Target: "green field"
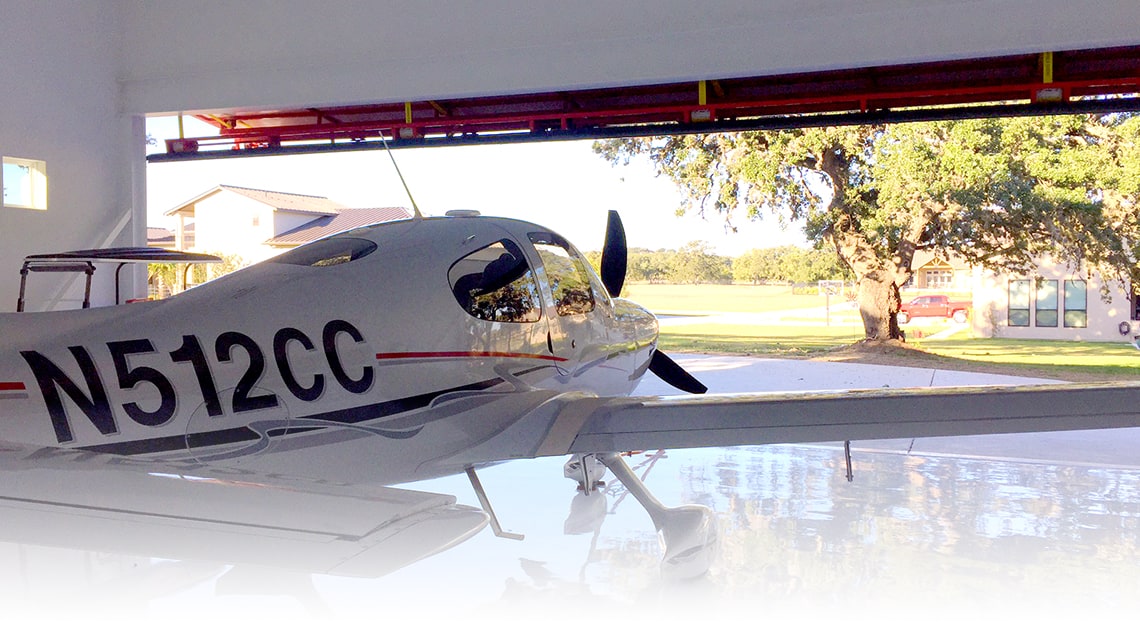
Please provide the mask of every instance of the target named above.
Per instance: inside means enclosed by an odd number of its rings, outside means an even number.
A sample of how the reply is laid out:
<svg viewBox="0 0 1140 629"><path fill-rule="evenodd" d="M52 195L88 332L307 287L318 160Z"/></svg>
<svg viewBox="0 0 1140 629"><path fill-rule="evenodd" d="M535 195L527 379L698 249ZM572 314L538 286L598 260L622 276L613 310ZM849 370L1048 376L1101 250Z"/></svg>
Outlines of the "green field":
<svg viewBox="0 0 1140 629"><path fill-rule="evenodd" d="M1087 372L1091 374L1140 376L1140 353L1132 345L1125 343L1026 340L1020 339L954 339L912 342L917 348L943 356L965 360L1029 368L1056 367L1061 366Z"/></svg>
<svg viewBox="0 0 1140 629"><path fill-rule="evenodd" d="M708 315L709 322L691 319L688 324L678 325L674 319L663 318L660 342L662 349L677 351L825 358L862 339L862 327L856 312L833 311L831 326L825 326L821 310L780 315L783 310L823 309L826 298L818 295L792 295L791 287L735 285L658 285L636 284L627 288L627 296L661 315ZM925 353L910 352L905 362L928 360L940 368L982 369L1064 379L1140 379L1140 351L1126 343L969 338L966 330L946 338L929 339L949 325L936 322L905 326L909 346ZM762 315L754 325L737 321L743 313ZM735 313L726 322L717 320L713 313ZM843 299L833 297L832 305L838 306Z"/></svg>
<svg viewBox="0 0 1140 629"><path fill-rule="evenodd" d="M792 295L792 286L740 285L679 285L657 284L631 284L623 291L623 295L658 314L745 312L767 312L824 306L826 298L820 295Z"/></svg>
<svg viewBox="0 0 1140 629"><path fill-rule="evenodd" d="M814 355L848 345L862 338L861 330L854 333L849 327L837 328L828 328L797 326L779 326L711 325L685 326L682 331L662 331L659 343L663 349L689 352L792 356L805 356Z"/></svg>

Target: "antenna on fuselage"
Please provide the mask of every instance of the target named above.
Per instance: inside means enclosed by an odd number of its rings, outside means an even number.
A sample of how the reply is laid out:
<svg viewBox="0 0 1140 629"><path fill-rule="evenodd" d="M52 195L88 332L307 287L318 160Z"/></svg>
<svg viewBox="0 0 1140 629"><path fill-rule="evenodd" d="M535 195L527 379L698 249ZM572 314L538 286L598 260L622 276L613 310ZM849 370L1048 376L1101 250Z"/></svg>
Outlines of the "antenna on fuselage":
<svg viewBox="0 0 1140 629"><path fill-rule="evenodd" d="M388 155L411 203L414 214L414 219L418 220L424 218L418 207L407 183L396 161L393 153L386 139L385 135L381 131L380 137Z"/></svg>

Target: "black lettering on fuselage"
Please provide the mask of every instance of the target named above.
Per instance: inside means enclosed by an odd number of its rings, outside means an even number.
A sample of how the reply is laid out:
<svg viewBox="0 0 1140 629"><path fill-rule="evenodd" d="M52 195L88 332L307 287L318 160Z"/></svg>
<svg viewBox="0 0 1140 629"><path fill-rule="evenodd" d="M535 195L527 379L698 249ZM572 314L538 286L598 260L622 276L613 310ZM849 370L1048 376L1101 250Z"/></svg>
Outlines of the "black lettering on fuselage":
<svg viewBox="0 0 1140 629"><path fill-rule="evenodd" d="M310 402L319 398L324 390L325 379L323 374L313 374L313 384L305 388L299 383L289 363L288 350L290 341L296 341L307 351L313 351L315 347L312 341L302 332L295 328L287 327L281 329L275 334L273 344L273 351L276 363L283 381L291 394L300 400Z"/></svg>
<svg viewBox="0 0 1140 629"><path fill-rule="evenodd" d="M184 335L182 345L169 354L174 363L191 362L209 417L216 417L223 414L222 406L216 386L207 359L200 342L195 335Z"/></svg>
<svg viewBox="0 0 1140 629"><path fill-rule="evenodd" d="M241 347L247 354L249 361L247 369L238 382L233 394L232 407L235 413L275 407L279 404L277 396L272 393L252 395L265 370L265 361L263 352L253 339L241 332L229 331L220 335L215 342L215 348L217 359L222 362L230 362L232 358L232 348Z"/></svg>
<svg viewBox="0 0 1140 629"><path fill-rule="evenodd" d="M169 379L157 369L143 366L131 368L129 364L129 356L133 354L148 354L156 352L150 340L136 339L132 340L107 343L118 380L119 388L124 391L137 388L139 384L148 383L154 387L160 399L158 408L153 411L146 411L135 402L130 402L123 405L124 410L131 419L141 425L154 427L163 425L174 416L177 406L177 400L175 390Z"/></svg>
<svg viewBox="0 0 1140 629"><path fill-rule="evenodd" d="M106 343L118 390L137 400L121 403L122 410L133 423L152 428L163 426L174 420L178 412L180 396L190 394L181 378L167 375L162 354L150 339L130 339ZM82 375L86 389L50 359L34 349L20 352L35 376L59 443L71 442L75 439L66 406L65 395L80 410L100 433L109 436L120 432L98 367L84 346L69 346L70 351ZM221 364L233 362L236 347L245 353L249 363L233 388L232 413L238 413L273 408L283 404L277 393L260 388L259 383L267 372L266 354L254 339L239 331L226 331L215 338L214 355ZM272 354L281 380L291 395L304 402L315 402L325 393L329 372L297 373L289 357L319 351L314 341L297 327L283 327L275 333L272 342ZM324 325L321 336L324 357L334 379L348 393L365 394L375 382L375 368L370 364L345 366L337 343L344 334L356 344L365 344L360 330L347 321L334 319ZM166 354L172 364L190 363L208 415L213 418L225 414L210 360L196 335L183 335L181 346ZM133 357L149 355L152 366L131 364Z"/></svg>
<svg viewBox="0 0 1140 629"><path fill-rule="evenodd" d="M330 368L335 378L344 389L352 393L360 394L366 392L372 386L374 378L374 371L372 366L365 366L360 377L356 379L350 378L346 372L339 356L336 344L338 335L342 333L347 334L355 343L364 343L363 335L351 324L342 320L331 320L324 327L322 336L323 346Z"/></svg>
<svg viewBox="0 0 1140 629"><path fill-rule="evenodd" d="M33 372L47 408L57 440L60 443L72 442L74 438L60 390L66 394L103 435L112 435L118 432L106 391L97 368L86 349L81 346L72 346L68 348L82 372L89 394L85 392L52 361L36 351L21 351L20 353Z"/></svg>

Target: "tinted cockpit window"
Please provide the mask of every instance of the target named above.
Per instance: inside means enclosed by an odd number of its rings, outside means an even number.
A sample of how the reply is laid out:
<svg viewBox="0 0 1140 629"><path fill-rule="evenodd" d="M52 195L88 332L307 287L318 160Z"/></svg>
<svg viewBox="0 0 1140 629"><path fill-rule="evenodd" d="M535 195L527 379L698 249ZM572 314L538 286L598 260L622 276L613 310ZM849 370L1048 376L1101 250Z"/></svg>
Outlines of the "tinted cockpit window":
<svg viewBox="0 0 1140 629"><path fill-rule="evenodd" d="M507 322L534 322L540 319L538 288L534 275L518 245L508 240L502 240L467 255L452 265L448 277L454 296L464 310L474 317L490 321Z"/></svg>
<svg viewBox="0 0 1140 629"><path fill-rule="evenodd" d="M560 236L547 232L533 232L528 235L542 261L547 279L549 281L556 312L561 316L583 314L593 311L595 306L595 295L586 262L568 242Z"/></svg>
<svg viewBox="0 0 1140 629"><path fill-rule="evenodd" d="M365 239L346 237L334 237L299 247L276 257L273 261L281 263L315 267L324 267L337 265L353 261L368 255L376 250L377 246L374 242Z"/></svg>

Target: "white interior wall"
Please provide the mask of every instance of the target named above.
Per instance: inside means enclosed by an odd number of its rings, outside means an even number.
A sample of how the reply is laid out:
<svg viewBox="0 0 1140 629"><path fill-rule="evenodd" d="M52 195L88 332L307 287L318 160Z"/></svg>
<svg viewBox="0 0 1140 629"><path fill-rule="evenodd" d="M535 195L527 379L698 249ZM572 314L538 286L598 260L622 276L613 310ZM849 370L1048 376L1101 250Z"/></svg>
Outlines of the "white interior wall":
<svg viewBox="0 0 1140 629"><path fill-rule="evenodd" d="M0 208L0 311L14 309L20 259L29 253L145 242L143 128L134 114L253 107L296 106L524 92L738 76L1139 43L1140 3L1132 0L875 0L725 0L706 4L675 0L503 0L496 3L450 0L441 3L347 0L314 3L309 0L83 0L0 0L0 155L46 160L49 180L47 212ZM58 294L59 278L36 277L50 285L49 295ZM111 294L104 289L95 301L106 304Z"/></svg>
<svg viewBox="0 0 1140 629"><path fill-rule="evenodd" d="M36 2L29 0L0 0L0 50L5 58L0 65L0 155L45 160L48 178L48 206L46 211L0 207L0 311L15 310L19 281L18 271L24 255L88 247L132 244L140 228L145 239L145 222L129 221L133 212L145 217L145 208L133 201L140 190L143 167L143 129L134 119L121 115L119 84L121 29L117 18L118 0L73 2ZM28 308L37 311L56 298L65 282L81 275L37 274L30 279L39 297ZM102 273L96 303L107 303L113 298L112 273ZM82 280L76 280L68 296L80 295Z"/></svg>
<svg viewBox="0 0 1140 629"><path fill-rule="evenodd" d="M152 0L144 4L131 3L123 22L130 51L124 70L124 96L128 111L153 113L214 109L380 102L773 74L810 70L1140 43L1140 4L1134 0L838 0L721 0L713 3L684 0L531 0L416 2L357 0L318 2L303 0Z"/></svg>

